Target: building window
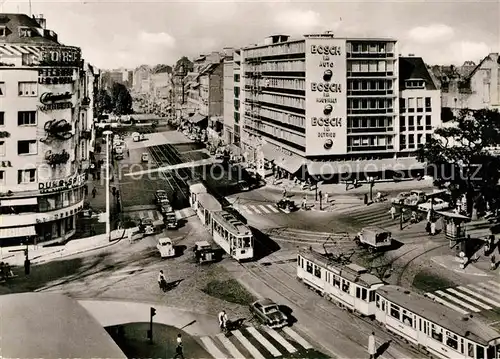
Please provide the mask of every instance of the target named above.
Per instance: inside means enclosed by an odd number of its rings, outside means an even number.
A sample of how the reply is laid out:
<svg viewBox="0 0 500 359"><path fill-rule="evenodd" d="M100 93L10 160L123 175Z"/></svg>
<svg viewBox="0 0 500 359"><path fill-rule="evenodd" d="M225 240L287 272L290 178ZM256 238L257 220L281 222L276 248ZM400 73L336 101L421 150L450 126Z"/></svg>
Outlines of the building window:
<svg viewBox="0 0 500 359"><path fill-rule="evenodd" d="M432 107L432 106L431 98L430 97L426 97L425 100L425 104L426 112L430 112Z"/></svg>
<svg viewBox="0 0 500 359"><path fill-rule="evenodd" d="M22 54L22 65L33 65L34 63L34 54Z"/></svg>
<svg viewBox="0 0 500 359"><path fill-rule="evenodd" d="M6 96L5 95L5 82L0 82L0 97Z"/></svg>
<svg viewBox="0 0 500 359"><path fill-rule="evenodd" d="M417 98L417 112L423 112L423 98Z"/></svg>
<svg viewBox="0 0 500 359"><path fill-rule="evenodd" d="M36 97L37 95L37 82L19 82L18 85L18 92L19 96L28 97Z"/></svg>
<svg viewBox="0 0 500 359"><path fill-rule="evenodd" d="M426 115L425 120L425 124L426 130L432 130L431 120L431 116L430 115Z"/></svg>
<svg viewBox="0 0 500 359"><path fill-rule="evenodd" d="M27 141L17 141L17 154L20 155L36 155L38 151L37 150L37 141L35 140L29 140Z"/></svg>
<svg viewBox="0 0 500 359"><path fill-rule="evenodd" d="M414 131L414 116L409 116L408 119L408 130L410 131Z"/></svg>
<svg viewBox="0 0 500 359"><path fill-rule="evenodd" d="M19 111L18 114L18 126L31 125L36 125L36 111Z"/></svg>
<svg viewBox="0 0 500 359"><path fill-rule="evenodd" d="M31 37L31 29L27 27L19 27L19 37Z"/></svg>
<svg viewBox="0 0 500 359"><path fill-rule="evenodd" d="M4 126L5 124L5 112L1 111L0 112L0 126Z"/></svg>
<svg viewBox="0 0 500 359"><path fill-rule="evenodd" d="M6 35L6 27L4 26L0 26L0 37L5 37Z"/></svg>
<svg viewBox="0 0 500 359"><path fill-rule="evenodd" d="M26 170L19 170L18 173L18 184L31 183L37 182L36 181L36 169L30 169Z"/></svg>
<svg viewBox="0 0 500 359"><path fill-rule="evenodd" d="M6 152L6 150L5 141L0 141L0 156L5 156Z"/></svg>
<svg viewBox="0 0 500 359"><path fill-rule="evenodd" d="M410 134L408 140L408 147L410 148L414 148L415 146L415 141L414 134Z"/></svg>
<svg viewBox="0 0 500 359"><path fill-rule="evenodd" d="M420 146L424 145L423 140L422 142L423 135L421 134L417 134L417 142L418 146Z"/></svg>
<svg viewBox="0 0 500 359"><path fill-rule="evenodd" d="M417 129L418 131L423 130L423 116L419 115L418 117L417 115Z"/></svg>
<svg viewBox="0 0 500 359"><path fill-rule="evenodd" d="M415 112L415 98L408 98L408 112Z"/></svg>
<svg viewBox="0 0 500 359"><path fill-rule="evenodd" d="M457 335L454 334L447 331L446 332L446 345L451 348L455 350L458 350L458 340Z"/></svg>
<svg viewBox="0 0 500 359"><path fill-rule="evenodd" d="M5 183L5 171L0 171L0 182L3 186Z"/></svg>
<svg viewBox="0 0 500 359"><path fill-rule="evenodd" d="M429 143L431 140L431 136L433 135L429 134L427 134L426 133L425 138L426 143Z"/></svg>

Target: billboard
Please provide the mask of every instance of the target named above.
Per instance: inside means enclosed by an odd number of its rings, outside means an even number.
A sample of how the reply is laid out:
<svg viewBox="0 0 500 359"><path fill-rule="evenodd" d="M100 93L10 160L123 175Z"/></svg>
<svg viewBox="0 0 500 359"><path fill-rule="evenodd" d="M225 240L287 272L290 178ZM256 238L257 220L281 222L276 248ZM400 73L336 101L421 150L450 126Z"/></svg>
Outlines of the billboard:
<svg viewBox="0 0 500 359"><path fill-rule="evenodd" d="M342 154L347 153L347 99L346 40L330 38L306 38L306 156L316 156Z"/></svg>
<svg viewBox="0 0 500 359"><path fill-rule="evenodd" d="M81 52L80 48L75 47L63 46L52 46L48 47L42 47L40 52L39 59L39 65L44 66L56 66L61 67L65 66L72 67L79 67L81 64Z"/></svg>

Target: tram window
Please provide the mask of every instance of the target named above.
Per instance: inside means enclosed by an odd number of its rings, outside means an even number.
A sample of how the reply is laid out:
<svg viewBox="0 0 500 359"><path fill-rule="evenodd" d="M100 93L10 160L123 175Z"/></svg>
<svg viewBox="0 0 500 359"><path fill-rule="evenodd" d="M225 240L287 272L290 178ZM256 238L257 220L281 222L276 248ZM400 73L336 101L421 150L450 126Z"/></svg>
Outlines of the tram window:
<svg viewBox="0 0 500 359"><path fill-rule="evenodd" d="M437 328L433 325L431 325L431 335L434 340L441 342L443 342L443 337L442 330L439 328Z"/></svg>
<svg viewBox="0 0 500 359"><path fill-rule="evenodd" d="M419 318L419 331L422 331L422 320L423 319Z"/></svg>
<svg viewBox="0 0 500 359"><path fill-rule="evenodd" d="M464 339L460 338L460 353L462 353L463 355L464 351Z"/></svg>
<svg viewBox="0 0 500 359"><path fill-rule="evenodd" d="M243 239L244 243L244 247L247 248L251 247L251 237L244 237Z"/></svg>
<svg viewBox="0 0 500 359"><path fill-rule="evenodd" d="M380 308L380 297L377 293L375 296L376 306L378 308Z"/></svg>
<svg viewBox="0 0 500 359"><path fill-rule="evenodd" d="M367 290L368 289L362 288L361 293L361 298L363 301L367 301Z"/></svg>
<svg viewBox="0 0 500 359"><path fill-rule="evenodd" d="M373 291L369 291L369 302L374 302L375 300L375 292Z"/></svg>
<svg viewBox="0 0 500 359"><path fill-rule="evenodd" d="M334 275L333 283L335 287L340 288L340 278L338 276Z"/></svg>
<svg viewBox="0 0 500 359"><path fill-rule="evenodd" d="M476 359L484 359L484 347L477 345L476 346Z"/></svg>
<svg viewBox="0 0 500 359"><path fill-rule="evenodd" d="M313 266L311 262L307 261L306 262L306 271L311 274L313 273Z"/></svg>
<svg viewBox="0 0 500 359"><path fill-rule="evenodd" d="M403 310L402 319L403 323L408 326L413 327L413 319L407 311Z"/></svg>
<svg viewBox="0 0 500 359"><path fill-rule="evenodd" d="M314 275L319 278L321 278L321 269L320 267L315 265L314 271Z"/></svg>
<svg viewBox="0 0 500 359"><path fill-rule="evenodd" d="M400 320L400 309L399 307L392 304L390 306L390 315L395 318L399 320Z"/></svg>
<svg viewBox="0 0 500 359"><path fill-rule="evenodd" d="M468 343L467 346L468 350L467 348L467 356L473 358L474 356L474 345L472 343Z"/></svg>
<svg viewBox="0 0 500 359"><path fill-rule="evenodd" d="M381 307L382 311L386 312L384 311L386 311L386 305L385 307L386 303L384 299L382 299L382 309Z"/></svg>
<svg viewBox="0 0 500 359"><path fill-rule="evenodd" d="M449 347L455 350L459 349L458 348L458 343L457 336L454 334L447 331L446 334L446 340L445 344Z"/></svg>
<svg viewBox="0 0 500 359"><path fill-rule="evenodd" d="M361 288L356 286L356 298L360 298L361 296Z"/></svg>
<svg viewBox="0 0 500 359"><path fill-rule="evenodd" d="M350 286L350 282L347 281L343 279L342 290L343 291L347 293L349 293Z"/></svg>

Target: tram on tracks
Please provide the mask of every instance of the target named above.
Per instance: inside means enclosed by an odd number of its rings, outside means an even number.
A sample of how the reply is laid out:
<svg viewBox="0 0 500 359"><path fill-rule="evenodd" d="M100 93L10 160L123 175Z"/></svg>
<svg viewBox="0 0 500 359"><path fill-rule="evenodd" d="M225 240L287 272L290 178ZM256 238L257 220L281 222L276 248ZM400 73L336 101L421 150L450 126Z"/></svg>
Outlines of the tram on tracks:
<svg viewBox="0 0 500 359"><path fill-rule="evenodd" d="M254 239L251 229L232 214L225 210L221 203L215 197L208 193L207 188L201 183L190 184L190 203L202 223L207 229L211 235L215 243L219 246L229 255L233 258L239 261L249 260L254 257Z"/></svg>
<svg viewBox="0 0 500 359"><path fill-rule="evenodd" d="M370 317L391 333L410 343L420 350L431 356L444 359L500 359L500 333L484 322L470 315L464 316L460 313L429 298L399 286L387 285L363 268L354 264L344 264L333 261L326 256L309 248L300 250L297 259L297 278L309 287L334 302L362 316Z"/></svg>

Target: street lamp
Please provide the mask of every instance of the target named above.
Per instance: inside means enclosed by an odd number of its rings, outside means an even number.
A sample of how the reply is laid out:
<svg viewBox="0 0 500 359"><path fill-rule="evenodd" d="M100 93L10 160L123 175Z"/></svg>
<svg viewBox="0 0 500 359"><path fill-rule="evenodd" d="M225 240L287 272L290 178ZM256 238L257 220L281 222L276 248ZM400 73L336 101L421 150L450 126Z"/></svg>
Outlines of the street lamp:
<svg viewBox="0 0 500 359"><path fill-rule="evenodd" d="M106 186L105 184L106 190L106 233L110 242L111 240L110 217L110 160L110 151L109 147L110 143L110 135L112 135L112 131L107 130L102 133L106 136Z"/></svg>

